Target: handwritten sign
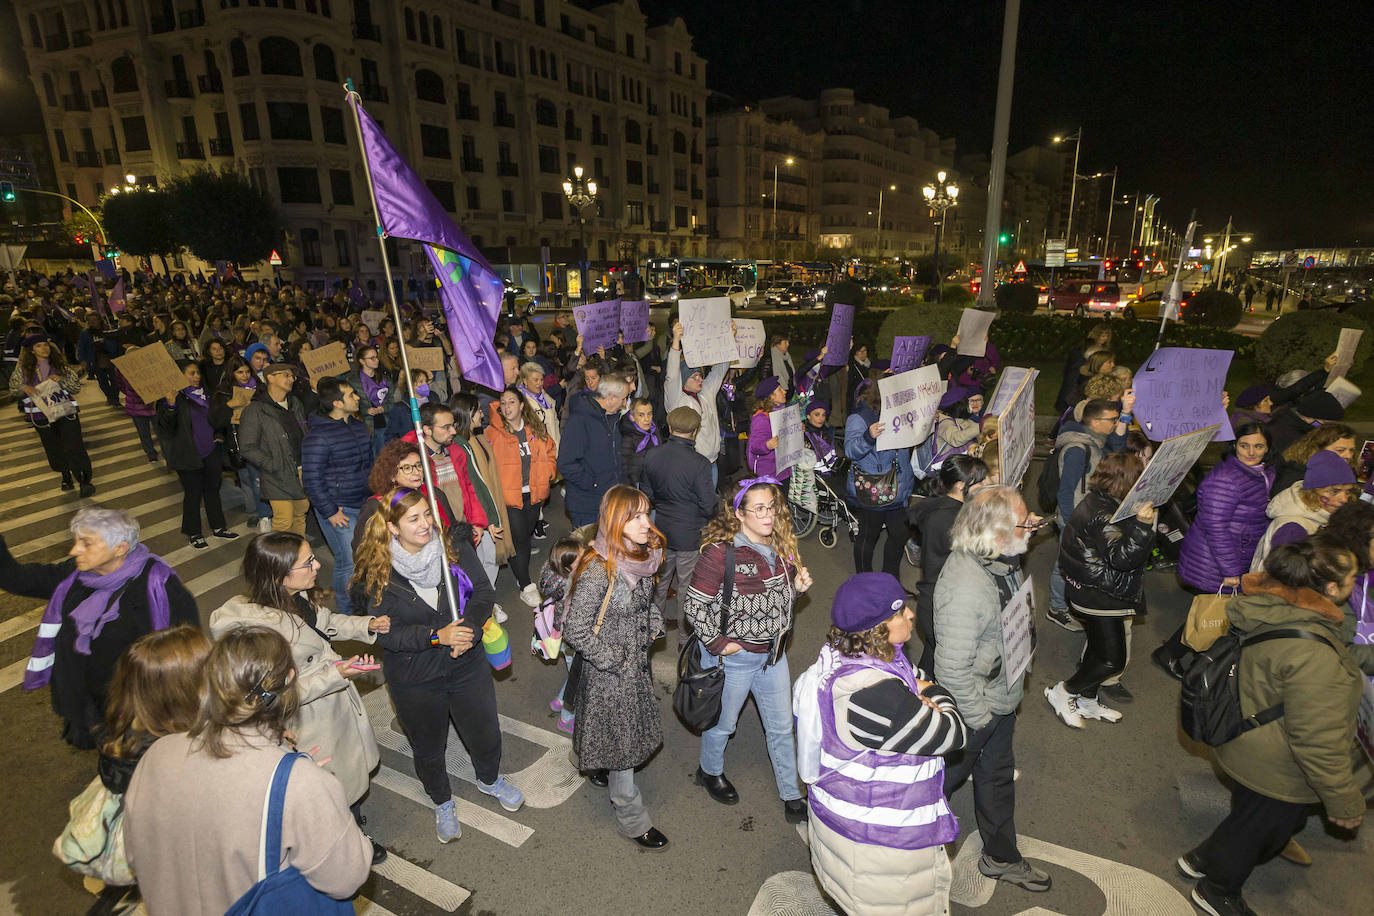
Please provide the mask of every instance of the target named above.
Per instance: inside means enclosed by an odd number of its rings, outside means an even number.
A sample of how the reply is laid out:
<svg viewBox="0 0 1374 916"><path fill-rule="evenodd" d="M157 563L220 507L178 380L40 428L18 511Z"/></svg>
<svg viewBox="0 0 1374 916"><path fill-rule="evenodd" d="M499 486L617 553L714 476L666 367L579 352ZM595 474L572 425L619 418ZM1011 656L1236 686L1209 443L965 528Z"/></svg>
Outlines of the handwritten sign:
<svg viewBox="0 0 1374 916"><path fill-rule="evenodd" d="M1145 505L1161 506L1167 502L1217 432L1215 425L1173 437L1161 443L1141 475L1123 500L1111 520L1113 524L1135 515Z"/></svg>
<svg viewBox="0 0 1374 916"><path fill-rule="evenodd" d="M1346 378L1342 377L1336 379L1328 384L1325 389L1329 393L1346 409L1361 395L1361 390Z"/></svg>
<svg viewBox="0 0 1374 916"><path fill-rule="evenodd" d="M683 326L682 351L688 365L692 367L703 367L732 362L739 356L731 329L730 302L728 296L679 300L679 317Z"/></svg>
<svg viewBox="0 0 1374 916"><path fill-rule="evenodd" d="M753 368L759 364L766 341L766 335L763 322L757 319L735 319L737 357L731 365L737 368Z"/></svg>
<svg viewBox="0 0 1374 916"><path fill-rule="evenodd" d="M49 377L35 387L31 400L42 412L50 423L77 413L77 404L74 398L66 392L57 378Z"/></svg>
<svg viewBox="0 0 1374 916"><path fill-rule="evenodd" d="M131 350L113 360L115 367L125 378L146 404L153 404L158 400L175 394L188 385L185 377L164 346L152 345Z"/></svg>
<svg viewBox="0 0 1374 916"><path fill-rule="evenodd" d="M879 450L911 448L931 436L940 399L946 386L937 366L926 366L899 374L880 378L878 383L882 401L880 420L884 427L875 444Z"/></svg>
<svg viewBox="0 0 1374 916"><path fill-rule="evenodd" d="M836 302L832 307L832 313L825 344L827 351L821 363L828 366L844 366L848 364L855 310L854 306Z"/></svg>
<svg viewBox="0 0 1374 916"><path fill-rule="evenodd" d="M1003 642L1002 659L1008 685L1015 684L1029 668L1034 650L1031 632L1033 614L1030 577L1026 577L1020 587L1001 611L1000 619Z"/></svg>
<svg viewBox="0 0 1374 916"><path fill-rule="evenodd" d="M1159 442L1205 427L1216 427L1218 441L1228 441L1235 438L1222 401L1227 373L1234 351L1193 348L1162 348L1153 352L1134 376L1134 389L1136 396L1135 415L1149 440Z"/></svg>
<svg viewBox="0 0 1374 916"><path fill-rule="evenodd" d="M986 353L989 328L996 316L995 312L965 307L962 311L958 332L959 342L957 353L966 356L983 357Z"/></svg>
<svg viewBox="0 0 1374 916"><path fill-rule="evenodd" d="M407 347L407 355L411 369L422 369L432 373L445 371L446 360L444 351L442 347L436 346L432 347Z"/></svg>
<svg viewBox="0 0 1374 916"><path fill-rule="evenodd" d="M378 333L382 321L386 315L385 310L365 310L361 312L361 320L369 329L374 334Z"/></svg>
<svg viewBox="0 0 1374 916"><path fill-rule="evenodd" d="M1001 483L1019 489L1023 477L1030 464L1033 455L1035 442L1035 382L1039 372L1035 370L1020 370L1024 373L1021 383L1010 397L1005 409L999 413L998 439L1001 461Z"/></svg>
<svg viewBox="0 0 1374 916"><path fill-rule="evenodd" d="M313 386L326 377L340 375L351 371L346 349L342 342L336 341L320 348L302 351L300 355L301 361L308 374L310 384Z"/></svg>
<svg viewBox="0 0 1374 916"><path fill-rule="evenodd" d="M621 301L620 328L625 343L637 343L647 341L649 337L648 325L649 321L649 302L645 300L635 301Z"/></svg>
<svg viewBox="0 0 1374 916"><path fill-rule="evenodd" d="M1341 328L1339 340L1336 352L1336 362L1328 375L1327 386L1331 385L1336 379L1344 377L1353 365L1356 348L1363 333L1362 329Z"/></svg>
<svg viewBox="0 0 1374 916"><path fill-rule="evenodd" d="M593 352L602 347L610 347L616 345L621 328L621 300L615 299L598 302L590 302L577 306L573 311L578 332L583 338L583 352Z"/></svg>
<svg viewBox="0 0 1374 916"><path fill-rule="evenodd" d="M906 336L894 336L892 356L890 369L893 374L898 374L919 367L923 364L925 356L931 345L932 339L931 335Z"/></svg>
<svg viewBox="0 0 1374 916"><path fill-rule="evenodd" d="M794 402L770 412L769 417L773 436L777 437L778 443L775 450L776 462L776 469L780 472L795 465L800 461L804 447L801 402Z"/></svg>
<svg viewBox="0 0 1374 916"><path fill-rule="evenodd" d="M1039 370L1033 370L1017 367L1006 367L1002 372L994 389L993 396L989 401L985 413L992 415L1000 415L1020 387L1025 378L1032 373L1038 375Z"/></svg>

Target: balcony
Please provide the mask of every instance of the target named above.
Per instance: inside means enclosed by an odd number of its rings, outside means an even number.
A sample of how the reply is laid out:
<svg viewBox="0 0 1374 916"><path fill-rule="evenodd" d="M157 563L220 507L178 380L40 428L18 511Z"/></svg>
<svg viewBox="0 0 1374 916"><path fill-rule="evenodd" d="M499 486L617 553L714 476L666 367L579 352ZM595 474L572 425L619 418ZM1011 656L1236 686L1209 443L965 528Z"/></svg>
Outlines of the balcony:
<svg viewBox="0 0 1374 916"><path fill-rule="evenodd" d="M661 189L661 185L656 182L649 182L647 185L647 193L652 194L660 193Z"/></svg>
<svg viewBox="0 0 1374 916"><path fill-rule="evenodd" d="M66 34L47 35L44 44L45 49L50 52L64 50L70 47L70 40Z"/></svg>
<svg viewBox="0 0 1374 916"><path fill-rule="evenodd" d="M497 174L501 177L518 177L519 171L518 163L506 161L502 161L497 163Z"/></svg>
<svg viewBox="0 0 1374 916"><path fill-rule="evenodd" d="M609 138L608 134L602 133L593 133L591 141L592 145L597 146L609 146Z"/></svg>
<svg viewBox="0 0 1374 916"><path fill-rule="evenodd" d="M171 98L193 98L193 92L189 83L179 81L172 79L164 81L164 89L166 97Z"/></svg>
<svg viewBox="0 0 1374 916"><path fill-rule="evenodd" d="M360 94L364 100L381 102L385 103L389 101L389 94L386 88L382 86L373 84L363 84L360 90Z"/></svg>
<svg viewBox="0 0 1374 916"><path fill-rule="evenodd" d="M703 197L703 191L699 188L695 188L691 190L690 195L693 200L701 200Z"/></svg>
<svg viewBox="0 0 1374 916"><path fill-rule="evenodd" d="M465 50L459 50L457 55L460 63L466 66L480 69L482 65L481 56L478 52Z"/></svg>
<svg viewBox="0 0 1374 916"><path fill-rule="evenodd" d="M234 151L231 138L226 137L224 138L213 138L209 139L208 144L209 152L212 157L221 156L232 156Z"/></svg>
<svg viewBox="0 0 1374 916"><path fill-rule="evenodd" d="M73 155L76 167L89 168L97 168L101 166L101 162L99 153L93 150L76 150Z"/></svg>
<svg viewBox="0 0 1374 916"><path fill-rule="evenodd" d="M496 71L501 74L507 76L514 77L518 75L518 68L514 62L505 60L498 60L496 63Z"/></svg>
<svg viewBox="0 0 1374 916"><path fill-rule="evenodd" d="M537 124L541 126L546 126L556 128L558 125L558 120L556 112L536 107L535 118Z"/></svg>
<svg viewBox="0 0 1374 916"><path fill-rule="evenodd" d="M595 37L595 45L600 49L614 53L616 50L616 43L613 37L608 36L604 36L598 33Z"/></svg>
<svg viewBox="0 0 1374 916"><path fill-rule="evenodd" d="M94 107L108 107L108 97L105 90L93 90L90 95L91 105Z"/></svg>
<svg viewBox="0 0 1374 916"><path fill-rule="evenodd" d="M495 127L514 128L516 123L514 114L508 111L499 111L493 112L493 123Z"/></svg>
<svg viewBox="0 0 1374 916"><path fill-rule="evenodd" d="M782 183L791 184L802 186L806 186L808 182L805 176L799 175L786 174L780 172L777 180Z"/></svg>
<svg viewBox="0 0 1374 916"><path fill-rule="evenodd" d="M103 150L103 160L106 165L117 165L121 162L119 151L115 148L107 148Z"/></svg>
<svg viewBox="0 0 1374 916"><path fill-rule="evenodd" d="M484 166L483 159L479 157L462 156L461 161L461 165L463 172L469 172L480 173L484 171Z"/></svg>
<svg viewBox="0 0 1374 916"><path fill-rule="evenodd" d="M205 19L203 10L199 9L189 9L180 11L178 15L178 24L180 29L188 29L205 25Z"/></svg>
<svg viewBox="0 0 1374 916"><path fill-rule="evenodd" d="M668 232L668 224L666 220L659 220L651 223L650 226L650 231L655 232Z"/></svg>
<svg viewBox="0 0 1374 916"><path fill-rule="evenodd" d="M90 46L92 41L89 29L82 29L78 30L74 30L72 34L72 46L77 48Z"/></svg>
<svg viewBox="0 0 1374 916"><path fill-rule="evenodd" d="M493 10L509 17L518 19L521 18L521 10L519 4L510 0L493 0L492 5Z"/></svg>
<svg viewBox="0 0 1374 916"><path fill-rule="evenodd" d="M197 78L197 88L201 94L218 94L223 92L222 74L218 72L200 75Z"/></svg>
<svg viewBox="0 0 1374 916"><path fill-rule="evenodd" d="M565 21L561 26L562 33L580 42L585 41L586 32L584 28L573 25Z"/></svg>
<svg viewBox="0 0 1374 916"><path fill-rule="evenodd" d="M352 34L354 38L373 41L380 43L382 40L380 27L374 23L368 22L354 22Z"/></svg>
<svg viewBox="0 0 1374 916"><path fill-rule="evenodd" d="M176 145L177 159L188 159L203 160L205 157L203 145L198 141L179 141Z"/></svg>
<svg viewBox="0 0 1374 916"><path fill-rule="evenodd" d="M568 87L569 91L580 96L584 94L584 85L581 81L570 80L568 83Z"/></svg>
<svg viewBox="0 0 1374 916"><path fill-rule="evenodd" d="M84 93L74 93L72 94L64 94L61 100L63 109L67 111L88 111L90 108L89 101Z"/></svg>
<svg viewBox="0 0 1374 916"><path fill-rule="evenodd" d="M698 236L707 236L710 230L705 226L698 225L691 230L692 234Z"/></svg>
<svg viewBox="0 0 1374 916"><path fill-rule="evenodd" d="M455 105L455 115L458 120L475 121L480 121L478 106L466 105L459 103Z"/></svg>
<svg viewBox="0 0 1374 916"><path fill-rule="evenodd" d="M150 21L150 31L154 34L160 34L172 31L176 28L176 22L174 16L153 16Z"/></svg>
<svg viewBox="0 0 1374 916"><path fill-rule="evenodd" d="M582 129L570 126L566 126L565 129L565 140L579 142L581 142L583 137L583 133Z"/></svg>

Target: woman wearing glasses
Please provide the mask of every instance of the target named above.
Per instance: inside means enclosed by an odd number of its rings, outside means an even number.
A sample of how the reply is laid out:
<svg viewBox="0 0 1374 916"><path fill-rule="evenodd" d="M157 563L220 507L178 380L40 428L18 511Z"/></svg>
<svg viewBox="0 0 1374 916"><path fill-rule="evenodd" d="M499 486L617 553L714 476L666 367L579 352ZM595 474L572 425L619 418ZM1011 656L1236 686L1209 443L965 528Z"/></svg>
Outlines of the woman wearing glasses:
<svg viewBox="0 0 1374 916"><path fill-rule="evenodd" d="M378 455L369 476L369 487L373 494L361 508L352 546L356 555L369 519L381 508L381 500L386 493L397 487L428 493L424 483L421 453L417 444L413 441L398 439L387 443ZM455 513L445 493L436 487L435 496L438 502L440 521L454 543L464 537L471 543L471 528L464 520L461 512ZM452 531L455 525L460 529L456 532Z"/></svg>
<svg viewBox="0 0 1374 916"><path fill-rule="evenodd" d="M703 733L696 780L714 800L731 806L739 801L738 793L723 772L726 746L748 697L753 694L764 728L770 758L787 822L801 823L807 816L798 781L791 701L791 678L784 649L792 628L794 600L812 585L811 573L802 566L781 487L771 476L742 481L728 506L723 506L703 532L701 553L683 603L684 614L702 644L702 664L710 668L723 663L726 676L718 724ZM722 609L729 580L728 606Z"/></svg>
<svg viewBox="0 0 1374 916"><path fill-rule="evenodd" d="M372 425L373 456L378 455L384 444L390 402L388 397L393 384L382 369L377 347L367 344L355 349L355 360L356 382L353 386L360 396L363 404L360 410L360 416Z"/></svg>
<svg viewBox="0 0 1374 916"><path fill-rule="evenodd" d="M215 640L240 627L264 627L281 634L291 648L299 706L289 725L299 749L309 752L340 781L356 822L362 826L361 800L368 790L371 772L378 764L379 756L374 734L352 679L376 665L370 654L343 659L330 644L336 638L373 644L378 633L389 633L390 622L387 616L355 616L335 614L316 596L315 587L320 564L305 538L290 531L256 535L248 544L242 570L249 594L235 596L211 614L209 626ZM386 850L373 841L373 864L386 858Z"/></svg>

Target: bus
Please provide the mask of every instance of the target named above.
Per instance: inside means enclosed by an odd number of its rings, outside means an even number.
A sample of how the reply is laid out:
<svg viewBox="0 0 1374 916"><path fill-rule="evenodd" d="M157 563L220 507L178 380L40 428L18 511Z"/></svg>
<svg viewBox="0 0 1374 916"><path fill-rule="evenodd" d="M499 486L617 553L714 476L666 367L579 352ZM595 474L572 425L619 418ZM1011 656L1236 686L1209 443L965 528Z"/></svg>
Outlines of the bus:
<svg viewBox="0 0 1374 916"><path fill-rule="evenodd" d="M717 286L724 287L741 286L747 298L753 298L757 291L757 262L753 260L709 258L667 257L650 259L646 262L644 275L647 298L651 301L664 302L675 301L681 293Z"/></svg>

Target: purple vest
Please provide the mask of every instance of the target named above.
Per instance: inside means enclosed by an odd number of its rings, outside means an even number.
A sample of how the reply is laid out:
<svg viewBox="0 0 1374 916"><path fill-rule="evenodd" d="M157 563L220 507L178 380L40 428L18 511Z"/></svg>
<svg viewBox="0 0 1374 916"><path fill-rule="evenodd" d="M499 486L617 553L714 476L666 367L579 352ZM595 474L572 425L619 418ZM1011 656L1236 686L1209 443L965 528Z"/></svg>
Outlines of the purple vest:
<svg viewBox="0 0 1374 916"><path fill-rule="evenodd" d="M943 793L944 758L851 749L837 738L833 691L836 680L867 668L875 668L900 678L913 692L917 692L916 675L900 650L889 664L870 657L845 659L819 691L822 731L819 779L809 788L811 813L838 834L856 842L896 849L922 849L953 841L958 835L958 821L950 810Z"/></svg>

